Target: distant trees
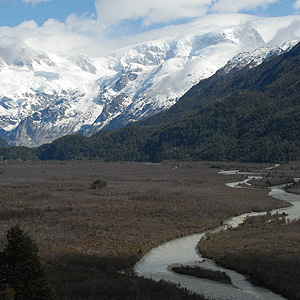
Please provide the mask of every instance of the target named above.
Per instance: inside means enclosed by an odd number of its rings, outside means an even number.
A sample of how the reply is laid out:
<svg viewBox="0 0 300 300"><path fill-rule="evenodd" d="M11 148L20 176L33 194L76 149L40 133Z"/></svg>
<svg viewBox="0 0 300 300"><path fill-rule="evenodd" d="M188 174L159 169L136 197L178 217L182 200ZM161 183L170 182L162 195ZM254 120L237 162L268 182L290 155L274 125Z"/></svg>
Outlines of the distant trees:
<svg viewBox="0 0 300 300"><path fill-rule="evenodd" d="M37 246L33 241L30 236L25 233L17 224L7 232L7 239L8 243L0 254L0 298L7 300L52 300L56 299L54 291L47 280L46 273L38 255L39 250Z"/></svg>

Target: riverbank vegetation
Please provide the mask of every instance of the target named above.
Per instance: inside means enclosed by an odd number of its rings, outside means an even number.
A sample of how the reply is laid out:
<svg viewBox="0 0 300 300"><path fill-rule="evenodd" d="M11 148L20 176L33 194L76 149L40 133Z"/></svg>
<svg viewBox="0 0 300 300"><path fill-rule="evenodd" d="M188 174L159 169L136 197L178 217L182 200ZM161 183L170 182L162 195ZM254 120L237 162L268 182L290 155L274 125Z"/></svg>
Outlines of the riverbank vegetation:
<svg viewBox="0 0 300 300"><path fill-rule="evenodd" d="M300 194L300 182L298 181L296 182L295 182L292 184L288 186L287 186L285 190L288 192L295 194Z"/></svg>
<svg viewBox="0 0 300 300"><path fill-rule="evenodd" d="M175 273L191 276L195 277L209 280L214 281L225 284L232 284L230 276L228 276L225 272L209 270L210 269L206 269L196 266L185 266L182 265L178 266L173 266L172 269Z"/></svg>
<svg viewBox="0 0 300 300"><path fill-rule="evenodd" d="M0 239L0 250L5 246L7 230L18 223L33 239L39 247L41 259L47 266L49 277L56 291L58 299L123 299L142 298L143 293L149 293L148 299L177 299L174 292L173 296L158 296L163 285L168 292L176 287L164 284L157 285L142 279L125 275L131 274L134 263L151 248L174 238L200 232L207 229L217 227L230 216L240 214L247 211L265 211L273 208L285 206L286 203L270 198L267 190L232 189L225 186L225 182L242 180L244 175L224 176L218 175L218 169L233 169L244 168L254 172L265 169L266 165L221 163L183 163L169 162L157 164L127 163L109 163L85 161L72 161L68 162L16 162L0 163L0 222L1 226ZM91 189L91 184L100 178L107 183L106 187L99 189Z"/></svg>
<svg viewBox="0 0 300 300"><path fill-rule="evenodd" d="M58 255L48 261L48 268L50 275L58 294L58 299L77 299L84 300L115 299L119 300L128 299L126 300L136 299L140 300L147 299L156 300L173 299L178 300L182 299L193 300L204 300L203 296L191 293L184 289L179 289L178 285L162 281L158 282L133 275L127 268L132 266L135 261L133 258L119 257L106 257L100 255L72 254L70 253ZM124 269L124 272L119 272Z"/></svg>
<svg viewBox="0 0 300 300"><path fill-rule="evenodd" d="M292 183L294 182L294 177L290 175L286 175L283 173L268 173L266 176L260 179L253 179L248 182L254 187L269 188L273 186L274 186Z"/></svg>
<svg viewBox="0 0 300 300"><path fill-rule="evenodd" d="M295 221L288 224L283 215L278 215L272 216L268 214L264 216L248 218L242 225L237 228L221 232L217 234L210 234L206 239L202 239L199 245L199 249L204 256L214 259L218 263L228 268L233 269L248 276L251 281L258 285L266 287L283 296L290 300L300 300L300 261L299 257L300 243L300 238L299 234L300 228L300 221Z"/></svg>

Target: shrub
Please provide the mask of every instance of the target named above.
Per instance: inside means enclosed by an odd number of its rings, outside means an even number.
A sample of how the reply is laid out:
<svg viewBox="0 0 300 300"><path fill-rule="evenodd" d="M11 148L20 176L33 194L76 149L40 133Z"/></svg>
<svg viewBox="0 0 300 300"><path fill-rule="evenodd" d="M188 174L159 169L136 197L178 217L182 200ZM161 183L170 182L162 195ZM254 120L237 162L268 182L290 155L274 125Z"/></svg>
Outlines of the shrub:
<svg viewBox="0 0 300 300"><path fill-rule="evenodd" d="M95 181L91 184L91 189L101 189L107 186L107 182L103 180L99 179Z"/></svg>

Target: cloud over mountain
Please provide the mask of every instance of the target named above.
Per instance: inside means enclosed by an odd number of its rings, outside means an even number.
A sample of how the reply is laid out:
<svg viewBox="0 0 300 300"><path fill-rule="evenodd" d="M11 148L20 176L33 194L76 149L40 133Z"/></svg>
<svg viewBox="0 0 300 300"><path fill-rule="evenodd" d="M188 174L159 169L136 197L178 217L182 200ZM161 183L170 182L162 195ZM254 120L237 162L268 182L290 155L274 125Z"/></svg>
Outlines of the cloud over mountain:
<svg viewBox="0 0 300 300"><path fill-rule="evenodd" d="M297 38L300 34L297 30L299 15L276 18L267 18L238 13L261 8L266 8L279 1L277 0L165 0L94 0L95 8L94 13L88 12L81 14L72 13L62 20L51 18L40 25L34 20L25 21L14 27L0 27L0 47L2 54L7 44L9 50L4 54L4 58L12 57L19 47L20 41L34 48L55 51L78 53L83 53L94 57L107 54L121 47L131 46L152 39L163 38L167 35L171 37L180 33L183 35L188 34L194 23L202 23L203 33L225 26L235 26L248 23L257 30L267 42L271 41L280 43L287 39ZM51 0L21 0L25 3L32 4L39 8L38 3L47 2L55 3ZM294 4L295 9L300 8L300 0L296 0ZM11 45L15 43L16 49Z"/></svg>
<svg viewBox="0 0 300 300"><path fill-rule="evenodd" d="M124 20L133 20L142 19L143 26L149 26L158 23L168 23L168 22L180 19L200 17L212 12L226 13L231 12L242 12L250 10L254 10L260 7L266 8L270 5L279 1L277 0L241 0L237 1L233 0L163 0L146 0L142 1L136 0L96 0L95 3L98 14L99 21L107 26L117 23Z"/></svg>

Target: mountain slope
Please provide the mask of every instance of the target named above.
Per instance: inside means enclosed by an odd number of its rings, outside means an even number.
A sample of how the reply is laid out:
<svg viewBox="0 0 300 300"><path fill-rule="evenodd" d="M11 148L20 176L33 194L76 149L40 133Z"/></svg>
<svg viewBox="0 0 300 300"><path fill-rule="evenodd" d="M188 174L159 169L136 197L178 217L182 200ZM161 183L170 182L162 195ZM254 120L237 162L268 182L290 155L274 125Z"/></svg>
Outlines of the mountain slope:
<svg viewBox="0 0 300 300"><path fill-rule="evenodd" d="M249 70L244 70L221 77L217 74L211 78L200 83L191 90L179 101L178 106L185 105L198 106L198 110L180 120L175 120L170 124L153 135L150 142L146 144L143 150L148 152L150 160L156 161L166 159L223 160L269 161L295 160L300 158L300 136L299 132L300 124L299 94L300 80L298 75L300 70L300 45L298 44L288 53L265 62L259 67Z"/></svg>
<svg viewBox="0 0 300 300"><path fill-rule="evenodd" d="M4 43L0 39L0 53L5 54L0 57L0 125L2 129L0 135L12 145L23 145L32 147L50 142L61 136L74 133L79 133L89 136L101 129L112 129L122 127L133 121L141 119L171 107L187 91L195 84L213 74L235 55L243 51L250 51L266 45L257 30L243 25L227 27L209 27L204 29L195 25L192 31L188 34L162 38L118 50L108 55L96 58L80 55L51 52L33 47L28 43L24 45ZM282 51L288 51L288 45L258 49L255 57L261 57L261 61L270 55L276 55ZM244 53L243 59L247 60L247 56L251 57L252 53ZM236 64L227 68L237 68Z"/></svg>
<svg viewBox="0 0 300 300"><path fill-rule="evenodd" d="M245 67L238 71L233 71L225 75L216 74L208 79L202 81L194 87L170 109L127 127L111 131L101 131L89 138L78 136L64 137L38 149L38 157L42 159L58 159L95 158L105 160L142 160L157 161L173 159L180 160L232 160L266 162L274 162L300 159L300 100L299 96L300 84L299 74L300 70L300 43L290 51L275 58L271 58L255 68Z"/></svg>
<svg viewBox="0 0 300 300"><path fill-rule="evenodd" d="M169 109L148 119L141 120L138 124L146 125L165 124L183 115L192 113L203 105L204 102L208 102L214 99L224 97L231 94L232 90L243 88L245 89L252 88L256 89L259 82L256 81L251 84L251 79L249 80L247 71L249 71L258 66L263 62L267 60L290 51L297 43L297 41L292 41L279 46L268 48L262 48L255 50L252 52L241 53L232 59L222 68L217 71L215 75L205 80L194 86L173 106ZM245 78L241 78L243 72L245 72Z"/></svg>

